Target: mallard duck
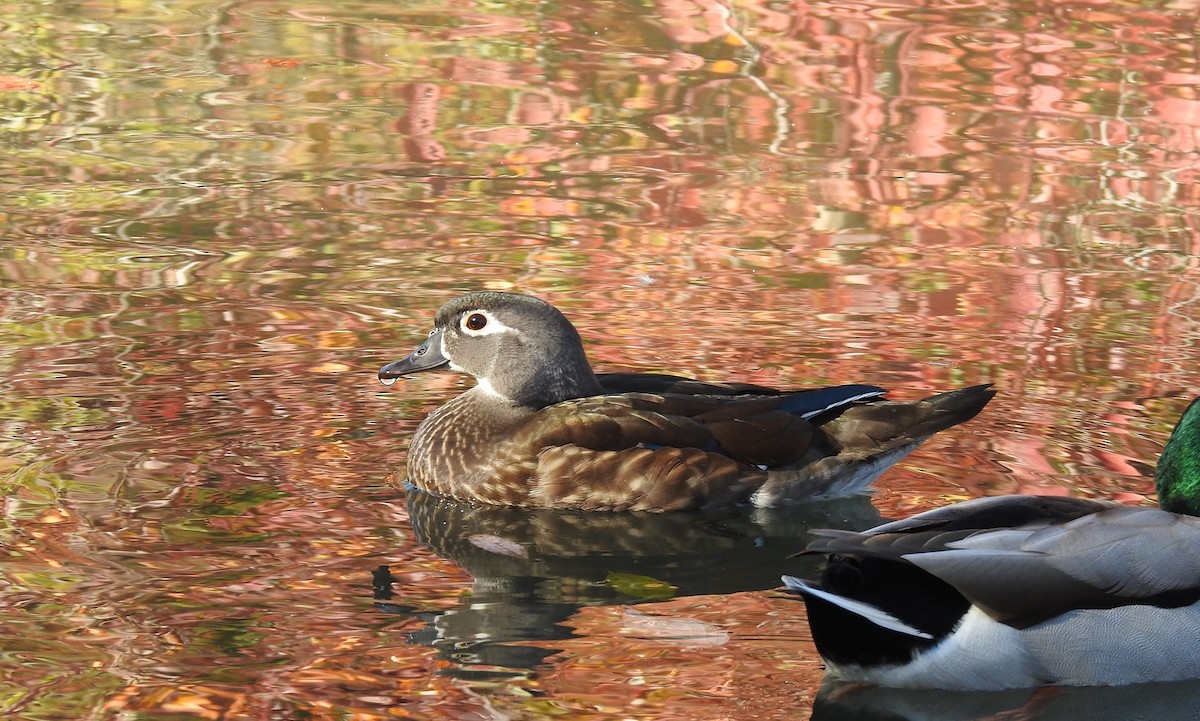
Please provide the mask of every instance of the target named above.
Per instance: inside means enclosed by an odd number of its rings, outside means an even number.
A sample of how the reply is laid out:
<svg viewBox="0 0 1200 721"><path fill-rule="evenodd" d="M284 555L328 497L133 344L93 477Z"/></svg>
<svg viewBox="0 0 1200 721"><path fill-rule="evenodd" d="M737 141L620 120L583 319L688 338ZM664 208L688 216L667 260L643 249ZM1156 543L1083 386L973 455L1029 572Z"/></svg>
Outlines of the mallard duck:
<svg viewBox="0 0 1200 721"><path fill-rule="evenodd" d="M595 510L695 510L745 502L768 506L856 493L934 433L974 417L995 394L984 384L912 402L883 401L884 388L868 385L849 385L794 392L741 383L715 384L662 374L631 373L594 374L578 333L561 311L532 296L482 291L454 299L439 310L428 338L407 357L382 367L378 378L387 385L403 375L445 366L474 376L478 384L431 413L419 426L408 450L407 482L438 496L486 504Z"/></svg>
<svg viewBox="0 0 1200 721"><path fill-rule="evenodd" d="M888 687L989 690L1049 685L1102 686L1200 678L1200 517L1200 406L1193 400L1169 438L1155 471L1160 508L1124 506L1107 501L1024 495L990 497L954 504L859 532L823 530L804 552L830 555L819 583L784 576L785 587L804 598L814 642L833 677Z"/></svg>

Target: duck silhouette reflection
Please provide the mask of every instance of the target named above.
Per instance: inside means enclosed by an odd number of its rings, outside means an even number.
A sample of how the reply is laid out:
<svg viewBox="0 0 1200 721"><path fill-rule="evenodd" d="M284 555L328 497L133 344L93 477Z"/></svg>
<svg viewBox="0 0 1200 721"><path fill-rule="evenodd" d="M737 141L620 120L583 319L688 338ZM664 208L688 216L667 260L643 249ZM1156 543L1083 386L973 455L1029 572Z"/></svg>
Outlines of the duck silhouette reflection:
<svg viewBox="0 0 1200 721"><path fill-rule="evenodd" d="M1025 719L1035 721L1193 721L1200 718L1200 681L1146 684L1112 687L1040 687L988 692L900 689L878 687L827 679L815 698L811 721L994 721L998 719Z"/></svg>
<svg viewBox="0 0 1200 721"><path fill-rule="evenodd" d="M440 555L461 565L473 578L472 591L457 608L422 616L428 625L410 636L410 641L433 646L457 666L454 675L509 674L534 667L555 650L517 644L569 638L573 630L562 623L583 606L642 602L656 597L718 594L778 588L780 567L795 568L811 561L815 573L822 559L788 558L807 546L810 528L865 529L882 521L866 495L782 508L739 508L706 513L590 512L467 505L412 489L406 501L416 539ZM403 604L403 588L394 588L386 569L377 569L374 580L376 607L386 612L409 612ZM641 578L661 582L642 586Z"/></svg>

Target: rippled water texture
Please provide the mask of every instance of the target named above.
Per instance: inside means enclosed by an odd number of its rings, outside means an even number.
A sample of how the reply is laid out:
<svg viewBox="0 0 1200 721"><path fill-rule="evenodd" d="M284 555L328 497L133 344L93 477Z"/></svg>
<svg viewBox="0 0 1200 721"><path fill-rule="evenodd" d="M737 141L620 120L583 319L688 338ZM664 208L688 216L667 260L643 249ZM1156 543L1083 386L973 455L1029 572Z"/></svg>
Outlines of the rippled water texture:
<svg viewBox="0 0 1200 721"><path fill-rule="evenodd" d="M22 721L521 719L1028 718L1116 718L1149 702L1141 695L1076 692L963 700L825 691L800 604L773 591L780 573L813 573L816 561L790 558L812 526L855 527L963 498L1022 490L1149 502L1151 466L1177 415L1199 389L1200 75L1196 1L940 3L659 0L648 2L58 2L43 0L0 7L0 424L0 550L0 717ZM454 374L428 374L382 389L373 372L418 343L439 304L465 289L516 289L551 299L579 324L597 369L664 370L772 385L870 381L903 398L988 381L1002 393L977 420L939 436L884 477L874 498L776 512L657 517L530 514L406 498L393 476L419 419L465 386ZM1196 718L1193 688L1155 692L1153 718Z"/></svg>

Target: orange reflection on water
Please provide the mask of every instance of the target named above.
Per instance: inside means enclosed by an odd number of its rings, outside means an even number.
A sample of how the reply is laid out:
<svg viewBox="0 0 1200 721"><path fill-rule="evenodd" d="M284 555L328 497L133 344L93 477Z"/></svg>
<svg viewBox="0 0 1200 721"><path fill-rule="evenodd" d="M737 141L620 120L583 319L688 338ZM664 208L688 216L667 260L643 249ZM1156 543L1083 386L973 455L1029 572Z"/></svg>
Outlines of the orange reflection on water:
<svg viewBox="0 0 1200 721"><path fill-rule="evenodd" d="M802 603L770 594L734 594L720 597L697 597L638 607L605 607L585 609L571 621L581 638L557 644L564 648L539 686L554 699L554 706L586 718L591 714L618 713L635 708L639 716L658 719L795 718L798 710L811 706L823 672L813 651Z"/></svg>
<svg viewBox="0 0 1200 721"><path fill-rule="evenodd" d="M373 373L424 337L435 309L454 294L483 287L539 293L577 322L598 370L649 370L783 386L870 381L902 398L987 381L1002 392L979 418L930 442L886 476L862 515L828 515L819 522L864 524L979 495L1033 490L1150 502L1150 465L1187 397L1199 391L1197 142L1200 119L1194 9L1190 4L1001 2L919 6L902 2L585 2L420 6L374 1L307 7L265 0L227 5L195 1L0 8L11 47L4 101L9 151L0 160L0 204L7 230L0 251L0 385L4 636L11 641L0 663L13 689L0 713L24 721L168 714L233 721L284 718L805 718L821 678L800 604L766 590L790 559L746 589L634 605L606 580L610 571L651 575L658 588L690 588L715 555L803 540L807 523L678 520L645 542L650 522L604 528L596 549L576 518L481 520L471 533L437 513L421 530L393 482L416 424L468 382L451 374L411 378L384 392ZM386 599L370 586L380 564L395 577ZM724 566L718 580L744 580Z"/></svg>

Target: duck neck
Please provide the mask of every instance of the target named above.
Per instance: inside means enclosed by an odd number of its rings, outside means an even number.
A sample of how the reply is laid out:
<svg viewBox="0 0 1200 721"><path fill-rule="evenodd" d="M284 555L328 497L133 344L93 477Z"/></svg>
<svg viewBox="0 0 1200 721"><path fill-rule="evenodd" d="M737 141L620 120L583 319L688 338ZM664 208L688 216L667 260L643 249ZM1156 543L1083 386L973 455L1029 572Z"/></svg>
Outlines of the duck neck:
<svg viewBox="0 0 1200 721"><path fill-rule="evenodd" d="M1167 511L1200 517L1200 404L1200 397L1192 402L1183 414L1164 448L1156 468L1156 487L1160 506Z"/></svg>
<svg viewBox="0 0 1200 721"><path fill-rule="evenodd" d="M522 363L513 363L507 356L498 357L489 373L477 377L480 386L515 405L535 410L567 400L601 394L603 391L585 356L580 343L576 341L576 347L554 348L553 353L530 348L516 356L524 359Z"/></svg>
<svg viewBox="0 0 1200 721"><path fill-rule="evenodd" d="M514 400L524 406L538 409L567 400L601 394L603 390L585 358L581 357L573 362L546 366L536 372L535 381L524 386L522 394L514 395Z"/></svg>

